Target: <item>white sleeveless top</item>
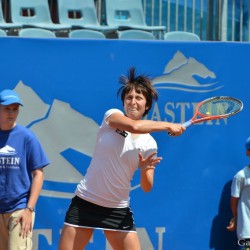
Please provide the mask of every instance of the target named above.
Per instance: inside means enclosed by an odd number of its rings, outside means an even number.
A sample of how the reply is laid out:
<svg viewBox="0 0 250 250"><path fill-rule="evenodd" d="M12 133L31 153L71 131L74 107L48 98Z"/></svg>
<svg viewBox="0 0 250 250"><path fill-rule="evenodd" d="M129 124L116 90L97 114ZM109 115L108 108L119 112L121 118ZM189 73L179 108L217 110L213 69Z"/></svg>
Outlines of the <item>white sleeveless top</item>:
<svg viewBox="0 0 250 250"><path fill-rule="evenodd" d="M128 207L130 198L129 194L131 187L131 181L135 171L137 170L139 162L139 152L141 152L144 157L154 152L157 152L157 145L151 134L140 134L137 138L133 139L130 133L124 131L127 135L123 134L123 131L118 131L108 126L106 119L112 114L116 112L123 114L124 113L117 109L110 109L105 114L97 136L97 141L91 162L86 174L82 180L81 180L76 189L75 194L83 199L101 206L115 208L121 208Z"/></svg>

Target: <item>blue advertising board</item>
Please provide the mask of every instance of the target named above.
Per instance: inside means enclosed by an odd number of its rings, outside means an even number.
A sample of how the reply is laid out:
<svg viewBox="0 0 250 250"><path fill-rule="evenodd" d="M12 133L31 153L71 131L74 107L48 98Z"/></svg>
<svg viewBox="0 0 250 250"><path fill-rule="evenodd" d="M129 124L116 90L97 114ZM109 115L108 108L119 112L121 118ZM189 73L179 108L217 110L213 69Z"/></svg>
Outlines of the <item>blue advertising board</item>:
<svg viewBox="0 0 250 250"><path fill-rule="evenodd" d="M235 232L228 232L226 228L231 217L230 204L230 186L233 175L249 162L245 155L244 143L250 132L249 105L250 81L248 64L250 55L250 44L245 43L201 42L134 41L110 40L86 40L61 38L51 39L20 38L9 37L0 39L1 53L1 74L0 83L1 89L9 88L17 90L24 104L17 121L32 130L40 140L52 164L45 168L45 179L42 191L36 207L36 220L34 228L34 249L47 250L57 249L65 214L77 184L85 174L93 152L97 131L106 110L113 108L122 108L122 104L116 94L119 87L118 81L119 75L126 74L129 67L135 66L138 73L145 73L152 77L153 83L159 94L159 99L148 115L148 119L182 123L192 117L195 106L203 99L218 95L231 96L241 99L244 104L243 112L224 120L206 122L190 127L181 137L172 137L165 133L152 133L158 144L159 150L158 154L164 158L156 168L154 188L150 193L143 193L139 184L139 173L136 172L132 182L131 205L133 211L142 249L175 250L204 250L209 249L224 250L237 249L237 241ZM86 249L111 249L102 231L96 230Z"/></svg>

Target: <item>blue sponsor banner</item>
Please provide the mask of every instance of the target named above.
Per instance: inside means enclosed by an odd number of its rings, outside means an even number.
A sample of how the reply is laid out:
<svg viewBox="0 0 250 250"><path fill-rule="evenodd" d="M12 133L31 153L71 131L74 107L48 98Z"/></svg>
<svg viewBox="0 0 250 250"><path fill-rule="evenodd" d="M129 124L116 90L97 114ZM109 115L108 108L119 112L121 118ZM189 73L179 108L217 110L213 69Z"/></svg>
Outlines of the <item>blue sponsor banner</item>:
<svg viewBox="0 0 250 250"><path fill-rule="evenodd" d="M1 89L9 88L14 89L20 94L24 104L19 116L18 122L34 131L44 147L52 164L45 169L45 182L36 209L37 213L34 231L34 249L57 249L65 214L77 184L83 177L90 161L95 143L96 134L104 113L109 108L122 108L122 104L116 94L119 87L118 79L121 74L125 74L130 66L135 66L138 72L150 75L159 94L159 101L153 105L147 119L175 122L183 122L191 118L196 104L203 99L219 95L236 97L244 102L244 110L235 116L218 121L206 122L191 127L180 137L171 137L164 133L151 133L158 142L159 154L164 160L156 167L154 189L149 193L143 193L139 185L139 173L136 172L132 182L131 205L134 215L138 232L143 249L185 250L210 249L223 250L237 249L237 241L235 233L227 232L226 227L231 217L230 206L230 187L232 176L249 162L245 155L244 142L250 134L249 103L249 70L250 44L244 43L200 42L132 41L106 40L42 39L16 38L0 38L1 54ZM87 249L111 249L102 232L96 230Z"/></svg>

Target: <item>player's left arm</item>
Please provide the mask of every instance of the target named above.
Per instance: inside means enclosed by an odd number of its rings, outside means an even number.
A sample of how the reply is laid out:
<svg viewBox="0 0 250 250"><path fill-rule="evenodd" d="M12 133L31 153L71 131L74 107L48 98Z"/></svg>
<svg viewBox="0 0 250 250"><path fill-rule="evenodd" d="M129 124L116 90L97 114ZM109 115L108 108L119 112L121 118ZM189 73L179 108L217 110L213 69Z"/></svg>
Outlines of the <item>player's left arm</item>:
<svg viewBox="0 0 250 250"><path fill-rule="evenodd" d="M154 180L154 175L155 165L159 163L162 159L162 157L156 157L154 156L158 153L155 152L151 154L148 157L144 158L143 157L141 153L139 155L139 159L140 177L140 185L144 192L148 192L152 189Z"/></svg>

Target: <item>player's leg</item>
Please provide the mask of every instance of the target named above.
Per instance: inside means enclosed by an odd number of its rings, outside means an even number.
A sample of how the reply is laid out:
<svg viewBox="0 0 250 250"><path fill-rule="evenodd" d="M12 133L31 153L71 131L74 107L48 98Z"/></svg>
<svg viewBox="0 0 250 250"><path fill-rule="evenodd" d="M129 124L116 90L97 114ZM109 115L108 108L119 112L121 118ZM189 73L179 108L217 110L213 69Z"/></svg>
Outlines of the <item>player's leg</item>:
<svg viewBox="0 0 250 250"><path fill-rule="evenodd" d="M113 250L141 250L140 244L138 236L136 232L129 232L113 231L105 230L104 232L106 237L110 244Z"/></svg>
<svg viewBox="0 0 250 250"><path fill-rule="evenodd" d="M73 226L64 225L61 235L59 246L59 250L81 250L85 248L85 247L88 243L93 233L93 229L89 228L71 227Z"/></svg>

